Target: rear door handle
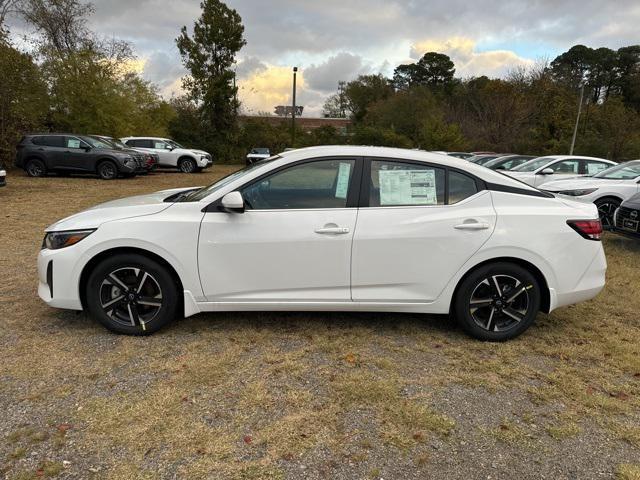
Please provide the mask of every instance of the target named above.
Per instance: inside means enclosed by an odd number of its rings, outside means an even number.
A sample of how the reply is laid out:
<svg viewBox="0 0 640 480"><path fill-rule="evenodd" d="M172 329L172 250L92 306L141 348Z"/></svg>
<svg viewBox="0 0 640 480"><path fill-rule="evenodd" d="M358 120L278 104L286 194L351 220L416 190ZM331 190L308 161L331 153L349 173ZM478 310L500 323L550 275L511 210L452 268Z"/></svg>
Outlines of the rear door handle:
<svg viewBox="0 0 640 480"><path fill-rule="evenodd" d="M335 234L333 235L342 234L346 234L350 231L348 227L328 226L324 226L326 227L319 228L315 230L315 233L322 234Z"/></svg>
<svg viewBox="0 0 640 480"><path fill-rule="evenodd" d="M489 229L489 224L481 222L472 222L468 223L464 223L457 225L454 226L455 229L462 230L482 230Z"/></svg>

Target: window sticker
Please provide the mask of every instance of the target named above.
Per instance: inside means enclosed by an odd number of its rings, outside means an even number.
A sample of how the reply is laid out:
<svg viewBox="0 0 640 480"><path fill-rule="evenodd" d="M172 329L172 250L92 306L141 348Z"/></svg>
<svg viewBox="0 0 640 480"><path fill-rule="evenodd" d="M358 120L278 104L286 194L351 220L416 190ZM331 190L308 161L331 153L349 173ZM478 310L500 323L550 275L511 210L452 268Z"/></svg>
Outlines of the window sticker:
<svg viewBox="0 0 640 480"><path fill-rule="evenodd" d="M77 149L80 148L80 144L81 144L80 140L76 139L68 139L67 142L67 148L73 148Z"/></svg>
<svg viewBox="0 0 640 480"><path fill-rule="evenodd" d="M165 143L163 142L155 142L153 148L156 149L165 149Z"/></svg>
<svg viewBox="0 0 640 480"><path fill-rule="evenodd" d="M437 204L435 174L435 170L381 170L379 173L380 197L380 205L433 205Z"/></svg>
<svg viewBox="0 0 640 480"><path fill-rule="evenodd" d="M597 163L587 163L587 173L590 175L594 175L604 170L609 167L605 164Z"/></svg>
<svg viewBox="0 0 640 480"><path fill-rule="evenodd" d="M351 163L341 162L339 165L338 175L336 185L336 189L335 198L346 199L349 185L350 173L351 167Z"/></svg>

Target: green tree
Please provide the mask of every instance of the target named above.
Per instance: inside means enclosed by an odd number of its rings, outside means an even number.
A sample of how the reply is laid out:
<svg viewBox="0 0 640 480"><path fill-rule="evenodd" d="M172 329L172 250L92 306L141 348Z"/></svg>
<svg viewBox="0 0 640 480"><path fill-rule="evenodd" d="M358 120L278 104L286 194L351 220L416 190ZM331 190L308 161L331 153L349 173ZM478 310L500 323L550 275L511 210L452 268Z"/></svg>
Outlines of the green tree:
<svg viewBox="0 0 640 480"><path fill-rule="evenodd" d="M20 52L7 42L0 40L0 158L6 165L11 165L15 146L22 134L30 130L37 130L43 126L48 110L48 103L46 86L42 80L42 74L30 55Z"/></svg>
<svg viewBox="0 0 640 480"><path fill-rule="evenodd" d="M347 108L355 122L359 122L364 119L370 106L376 102L388 98L393 94L393 90L387 79L382 74L376 75L361 75L355 80L348 82L344 90L344 94Z"/></svg>
<svg viewBox="0 0 640 480"><path fill-rule="evenodd" d="M201 3L202 13L194 25L193 36L189 35L186 26L182 27L180 36L175 40L183 62L190 74L183 79L183 87L191 100L195 102L202 111L202 119L206 126L207 137L206 142L214 146L213 153L219 158L232 156L227 146L237 141L236 122L238 106L236 99L237 89L233 84L234 74L231 67L235 61L235 56L245 44L244 31L240 15L220 0L205 0Z"/></svg>
<svg viewBox="0 0 640 480"><path fill-rule="evenodd" d="M453 80L455 72L455 67L449 56L445 54L434 52L426 52L418 62L399 66L394 71L393 84L396 89L401 90L418 85L426 85L436 87L450 85Z"/></svg>

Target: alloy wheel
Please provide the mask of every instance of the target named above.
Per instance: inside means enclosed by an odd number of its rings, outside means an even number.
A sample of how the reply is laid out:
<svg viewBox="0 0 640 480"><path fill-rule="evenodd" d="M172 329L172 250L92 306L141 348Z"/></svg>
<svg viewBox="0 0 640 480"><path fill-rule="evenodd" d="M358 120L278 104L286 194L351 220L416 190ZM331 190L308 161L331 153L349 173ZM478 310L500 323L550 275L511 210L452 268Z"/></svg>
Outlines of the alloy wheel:
<svg viewBox="0 0 640 480"><path fill-rule="evenodd" d="M109 163L103 163L100 167L100 175L103 179L107 179L107 180L115 178L117 176L117 172L113 164Z"/></svg>
<svg viewBox="0 0 640 480"><path fill-rule="evenodd" d="M43 175L43 170L41 166L38 162L30 162L27 169L29 175L33 177L39 177Z"/></svg>
<svg viewBox="0 0 640 480"><path fill-rule="evenodd" d="M598 212L604 229L609 229L613 227L613 218L615 212L619 206L618 202L612 200L610 201L605 201L597 204Z"/></svg>
<svg viewBox="0 0 640 480"><path fill-rule="evenodd" d="M196 166L194 162L191 160L183 160L180 165L180 170L184 173L191 173L195 170Z"/></svg>
<svg viewBox="0 0 640 480"><path fill-rule="evenodd" d="M100 304L105 314L117 323L126 326L140 326L144 332L147 324L155 319L161 311L163 304L162 290L158 281L146 270L136 267L123 267L111 272L103 279L99 289Z"/></svg>
<svg viewBox="0 0 640 480"><path fill-rule="evenodd" d="M495 332L505 331L513 328L526 318L530 306L530 302L528 290L534 287L510 275L492 275L485 278L474 288L469 304L469 312L476 325L485 330Z"/></svg>

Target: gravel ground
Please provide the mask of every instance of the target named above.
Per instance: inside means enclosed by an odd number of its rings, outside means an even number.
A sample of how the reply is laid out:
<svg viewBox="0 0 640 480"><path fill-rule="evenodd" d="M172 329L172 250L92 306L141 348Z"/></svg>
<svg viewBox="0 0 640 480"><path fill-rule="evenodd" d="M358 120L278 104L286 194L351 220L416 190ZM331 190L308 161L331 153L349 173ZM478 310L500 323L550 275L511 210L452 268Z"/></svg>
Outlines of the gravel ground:
<svg viewBox="0 0 640 480"><path fill-rule="evenodd" d="M35 261L45 227L56 220L101 201L178 186L204 185L235 168L219 165L206 173L191 175L166 172L139 178L106 182L84 177L32 179L10 171L7 188L0 189L0 212L4 224L0 236L0 412L0 478L69 478L410 479L414 478L551 479L640 478L640 243L608 234L604 241L610 266L606 290L596 300L538 317L536 324L521 338L504 344L486 344L466 338L448 318L397 314L211 313L179 321L148 339L112 335L84 314L51 309L37 299Z"/></svg>

